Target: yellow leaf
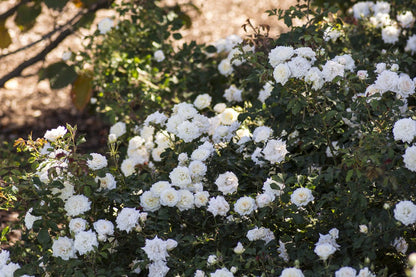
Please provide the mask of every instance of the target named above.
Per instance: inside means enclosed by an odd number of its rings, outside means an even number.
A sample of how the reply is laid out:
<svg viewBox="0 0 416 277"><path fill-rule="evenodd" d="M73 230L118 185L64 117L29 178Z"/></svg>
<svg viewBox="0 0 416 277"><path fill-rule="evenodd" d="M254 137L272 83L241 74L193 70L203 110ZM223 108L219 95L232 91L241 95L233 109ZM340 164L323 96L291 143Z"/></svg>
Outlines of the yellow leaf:
<svg viewBox="0 0 416 277"><path fill-rule="evenodd" d="M0 49L3 49L8 47L12 42L10 35L7 28L5 26L5 20L1 21L0 22Z"/></svg>
<svg viewBox="0 0 416 277"><path fill-rule="evenodd" d="M88 103L89 103L92 93L92 83L91 85L92 78L84 75L79 75L72 85L71 96L72 101L75 106L78 110L83 110Z"/></svg>

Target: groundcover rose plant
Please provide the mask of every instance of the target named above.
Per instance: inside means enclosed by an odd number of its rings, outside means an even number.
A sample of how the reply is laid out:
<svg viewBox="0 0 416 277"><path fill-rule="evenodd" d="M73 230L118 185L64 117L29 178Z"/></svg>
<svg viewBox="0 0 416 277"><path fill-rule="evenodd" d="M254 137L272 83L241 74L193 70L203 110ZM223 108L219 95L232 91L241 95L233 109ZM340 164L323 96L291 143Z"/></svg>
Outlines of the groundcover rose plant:
<svg viewBox="0 0 416 277"><path fill-rule="evenodd" d="M283 20L292 29L274 40L254 27L252 39L245 41L232 36L216 44L217 54L199 53L217 78L225 82L215 86L201 84L203 91L191 90L183 99L165 104L160 110L153 110L154 98L144 99L141 105L150 105L114 125L109 130L108 153L79 154L76 147L85 139L76 135L76 128L60 126L46 132L43 138L17 141L19 149L32 152L33 171L22 177L19 188L22 240L0 254L0 269L3 275L84 276L404 276L408 256L416 250L415 238L416 208L413 190L416 167L414 103L415 75L413 52L405 50L406 38L414 34L413 20L407 11L410 7L384 2L362 2L354 5L343 21L332 9L321 10L302 5L283 11L267 11ZM163 63L176 55L154 49L152 66L161 71L167 70ZM292 27L293 17L305 18L306 24L300 27ZM406 32L383 31L379 28L400 25ZM386 21L379 26L372 23L372 16ZM129 109L118 114L120 120L133 111ZM178 81L185 89L190 83Z"/></svg>

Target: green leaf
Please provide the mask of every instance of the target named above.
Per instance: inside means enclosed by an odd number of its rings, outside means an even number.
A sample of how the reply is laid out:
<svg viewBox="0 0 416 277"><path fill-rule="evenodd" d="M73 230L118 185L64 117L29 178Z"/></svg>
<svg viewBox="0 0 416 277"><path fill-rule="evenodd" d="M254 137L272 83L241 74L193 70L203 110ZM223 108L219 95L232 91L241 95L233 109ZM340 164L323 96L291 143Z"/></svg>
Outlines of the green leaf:
<svg viewBox="0 0 416 277"><path fill-rule="evenodd" d="M46 245L50 241L50 237L47 229L41 229L38 234L37 238L40 244L41 243L42 245Z"/></svg>
<svg viewBox="0 0 416 277"><path fill-rule="evenodd" d="M58 89L63 88L70 84L71 84L76 80L77 76L77 74L74 69L63 62L58 62L53 64L52 64L46 68L43 72L41 76L41 80L45 78L49 79L51 88L54 89Z"/></svg>
<svg viewBox="0 0 416 277"><path fill-rule="evenodd" d="M50 8L56 10L62 10L62 9L66 4L69 1L67 0L58 0L60 1L54 0L44 0L44 2L48 8Z"/></svg>
<svg viewBox="0 0 416 277"><path fill-rule="evenodd" d="M15 22L19 27L22 31L27 31L33 27L36 22L36 19L41 12L41 8L40 4L31 2L25 5L22 5L18 8L15 19Z"/></svg>
<svg viewBox="0 0 416 277"><path fill-rule="evenodd" d="M173 38L177 40L180 40L182 37L183 36L179 33L173 33Z"/></svg>

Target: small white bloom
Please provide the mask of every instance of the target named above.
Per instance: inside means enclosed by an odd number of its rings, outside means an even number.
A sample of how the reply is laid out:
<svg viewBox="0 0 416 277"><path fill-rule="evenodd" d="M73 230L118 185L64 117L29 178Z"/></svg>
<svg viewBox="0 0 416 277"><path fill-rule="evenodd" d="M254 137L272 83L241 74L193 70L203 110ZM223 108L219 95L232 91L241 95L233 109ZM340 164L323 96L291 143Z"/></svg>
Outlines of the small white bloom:
<svg viewBox="0 0 416 277"><path fill-rule="evenodd" d="M295 268L291 267L293 268L285 268L281 273L280 277L304 277L304 275L300 269Z"/></svg>
<svg viewBox="0 0 416 277"><path fill-rule="evenodd" d="M290 59L294 54L295 53L293 47L282 46L278 46L273 49L270 52L268 56L269 60L269 62L273 68L274 68L280 64Z"/></svg>
<svg viewBox="0 0 416 277"><path fill-rule="evenodd" d="M389 25L391 26L387 26L382 29L382 38L385 43L392 44L396 43L399 39L399 37L401 29L393 25Z"/></svg>
<svg viewBox="0 0 416 277"><path fill-rule="evenodd" d="M321 259L325 261L329 258L328 257L334 253L335 253L336 249L332 244L328 243L322 243L324 244L319 244L315 247L314 251L320 258Z"/></svg>
<svg viewBox="0 0 416 277"><path fill-rule="evenodd" d="M415 22L415 18L412 13L411 11L406 11L401 13L400 12L397 16L397 19L400 24L403 28L408 28L412 27L413 23Z"/></svg>
<svg viewBox="0 0 416 277"><path fill-rule="evenodd" d="M404 50L408 52L410 51L412 55L415 53L416 53L416 34L413 35L408 38L408 39Z"/></svg>
<svg viewBox="0 0 416 277"><path fill-rule="evenodd" d="M401 222L405 225L407 226L416 223L416 205L415 205L410 201L400 201L400 202L396 204L396 206L394 210L394 215L395 219Z"/></svg>
<svg viewBox="0 0 416 277"><path fill-rule="evenodd" d="M253 140L257 143L261 142L265 142L272 136L273 132L273 131L270 127L264 126L258 126L253 132Z"/></svg>
<svg viewBox="0 0 416 277"><path fill-rule="evenodd" d="M171 188L171 184L169 182L165 181L160 181L155 183L151 186L150 191L153 195L155 197L160 197L161 192L165 190L166 189Z"/></svg>
<svg viewBox="0 0 416 277"><path fill-rule="evenodd" d="M109 133L109 134L113 134L118 138L125 134L126 132L126 124L123 122L117 122L110 128Z"/></svg>
<svg viewBox="0 0 416 277"><path fill-rule="evenodd" d="M271 82L267 82L259 92L258 100L262 102L263 103L265 103L266 99L270 97L273 89L273 84Z"/></svg>
<svg viewBox="0 0 416 277"><path fill-rule="evenodd" d="M40 220L43 218L40 216L34 216L30 213L33 211L33 208L30 208L27 212L24 219L26 228L29 230L32 229L34 221ZM1 269L1 265L0 267Z"/></svg>
<svg viewBox="0 0 416 277"><path fill-rule="evenodd" d="M219 191L221 191L224 195L227 194L231 194L237 191L238 183L238 179L236 175L232 172L228 171L224 173L219 175L215 182L217 186Z"/></svg>
<svg viewBox="0 0 416 277"><path fill-rule="evenodd" d="M213 265L218 262L218 259L216 255L209 255L207 259L208 266L209 265Z"/></svg>
<svg viewBox="0 0 416 277"><path fill-rule="evenodd" d="M410 118L399 119L394 125L393 130L394 139L397 141L397 140L401 140L404 142L411 143L416 135L416 121Z"/></svg>
<svg viewBox="0 0 416 277"><path fill-rule="evenodd" d="M238 255L241 255L245 250L241 242L238 242L236 247L232 250Z"/></svg>
<svg viewBox="0 0 416 277"><path fill-rule="evenodd" d="M280 64L279 64L275 67L273 72L273 76L276 82L277 83L279 84L280 83L283 87L292 75L291 70L287 63L282 63Z"/></svg>
<svg viewBox="0 0 416 277"><path fill-rule="evenodd" d="M214 109L214 111L218 113L222 113L226 108L227 107L225 103L219 103L215 105L213 109Z"/></svg>
<svg viewBox="0 0 416 277"><path fill-rule="evenodd" d="M403 156L403 160L406 168L414 172L416 172L416 146L412 146L407 148L404 155Z"/></svg>
<svg viewBox="0 0 416 277"><path fill-rule="evenodd" d="M224 95L223 95L225 99L229 102L233 102L233 101L237 102L241 102L242 100L242 93L243 91L239 89L234 85L231 85L230 87L225 90Z"/></svg>
<svg viewBox="0 0 416 277"><path fill-rule="evenodd" d="M162 50L158 50L154 52L154 59L158 62L162 62L165 58L165 56Z"/></svg>
<svg viewBox="0 0 416 277"><path fill-rule="evenodd" d="M60 126L56 128L51 130L46 131L45 135L44 133L44 138L51 142L55 142L56 140L61 138L67 133L67 129L65 127L61 126Z"/></svg>
<svg viewBox="0 0 416 277"><path fill-rule="evenodd" d="M202 110L210 106L212 99L210 95L206 94L201 94L203 95L198 95L193 103L194 105L198 110Z"/></svg>
<svg viewBox="0 0 416 277"><path fill-rule="evenodd" d="M71 239L67 237L60 237L57 239L53 240L52 251L52 256L61 258L64 260L68 260L71 258L76 258L74 245L74 241Z"/></svg>
<svg viewBox="0 0 416 277"><path fill-rule="evenodd" d="M231 61L228 59L224 59L219 63L218 67L219 73L225 76L229 76L234 70L232 66Z"/></svg>
<svg viewBox="0 0 416 277"><path fill-rule="evenodd" d="M133 208L123 208L121 212L117 215L116 221L117 227L120 230L125 231L128 233L134 228L135 228L138 223L138 222L140 215L140 211L137 210Z"/></svg>
<svg viewBox="0 0 416 277"><path fill-rule="evenodd" d="M96 235L96 233L90 230L88 231L82 231L78 233L75 235L74 246L75 250L81 255L85 254L94 250L94 246L98 248L98 241Z"/></svg>
<svg viewBox="0 0 416 277"><path fill-rule="evenodd" d="M75 233L75 234L86 230L88 224L86 220L81 218L74 218L70 220L69 225L70 231Z"/></svg>
<svg viewBox="0 0 416 277"><path fill-rule="evenodd" d="M135 173L136 171L135 167L137 164L137 163L134 159L130 158L128 158L123 161L121 165L121 170L125 177L127 177Z"/></svg>
<svg viewBox="0 0 416 277"><path fill-rule="evenodd" d="M187 167L181 166L179 166L175 168L170 172L169 177L171 181L172 185L176 186L180 188L185 188L192 183L192 181L189 169Z"/></svg>
<svg viewBox="0 0 416 277"><path fill-rule="evenodd" d="M358 72L357 70L357 75L360 80L364 80L368 78L368 74L367 70L359 70Z"/></svg>
<svg viewBox="0 0 416 277"><path fill-rule="evenodd" d="M362 233L367 234L368 233L368 229L367 225L361 224L363 225L359 225L359 231Z"/></svg>
<svg viewBox="0 0 416 277"><path fill-rule="evenodd" d="M293 58L292 60L287 63L289 67L291 75L291 76L296 78L300 78L304 77L311 67L311 65L310 61L303 57L298 57L300 56Z"/></svg>
<svg viewBox="0 0 416 277"><path fill-rule="evenodd" d="M404 238L402 237L400 237L395 239L392 245L396 248L397 251L403 254L407 254L406 253L408 249L408 244Z"/></svg>
<svg viewBox="0 0 416 277"><path fill-rule="evenodd" d="M354 268L350 267L343 267L341 268L335 272L335 277L356 277L356 270Z"/></svg>
<svg viewBox="0 0 416 277"><path fill-rule="evenodd" d="M102 34L106 34L113 26L113 20L112 20L109 18L103 18L98 24L98 29L101 35Z"/></svg>
<svg viewBox="0 0 416 277"><path fill-rule="evenodd" d="M208 206L207 210L213 214L215 216L219 215L221 216L225 216L229 210L229 205L228 203L223 196L218 196L216 197L214 199L214 197L209 200Z"/></svg>
<svg viewBox="0 0 416 277"><path fill-rule="evenodd" d="M286 149L286 143L280 139L278 140L273 139L268 141L264 149L263 150L264 158L272 163L279 163L283 161L285 157L285 156L288 152Z"/></svg>
<svg viewBox="0 0 416 277"><path fill-rule="evenodd" d="M105 241L107 237L108 236L112 236L114 233L114 225L111 221L103 219L101 219L93 223L93 226L95 230L98 234L99 240L101 237L101 240Z"/></svg>
<svg viewBox="0 0 416 277"><path fill-rule="evenodd" d="M254 199L250 197L246 196L238 199L234 205L234 210L239 214L243 216L244 215L248 215L252 213L257 207Z"/></svg>
<svg viewBox="0 0 416 277"><path fill-rule="evenodd" d="M73 216L77 216L86 212L90 210L91 206L91 203L87 197L83 195L74 195L67 199L64 207L67 213L67 215L73 217Z"/></svg>
<svg viewBox="0 0 416 277"><path fill-rule="evenodd" d="M92 160L87 160L87 164L90 169L94 170L98 170L103 168L107 166L108 165L106 157L100 154L94 153L89 154L92 156Z"/></svg>
<svg viewBox="0 0 416 277"><path fill-rule="evenodd" d="M164 206L174 207L178 202L180 198L178 192L173 188L167 188L160 193L160 204Z"/></svg>
<svg viewBox="0 0 416 277"><path fill-rule="evenodd" d="M99 190L112 190L116 188L116 185L117 183L113 175L109 173L106 173L105 177L98 177L98 175L95 179L96 182L99 182L100 186Z"/></svg>
<svg viewBox="0 0 416 277"><path fill-rule="evenodd" d="M209 193L206 191L199 191L195 193L194 198L194 202L195 206L199 208L199 207L206 206L208 202L209 198Z"/></svg>
<svg viewBox="0 0 416 277"><path fill-rule="evenodd" d="M166 259L169 255L167 251L167 242L161 239L156 236L153 240L146 239L145 243L145 247L142 248L145 252L150 260L155 261L166 261Z"/></svg>
<svg viewBox="0 0 416 277"><path fill-rule="evenodd" d="M310 202L314 200L314 198L311 191L307 188L298 188L292 193L291 198L291 202L297 206L299 207L304 206L305 206Z"/></svg>
<svg viewBox="0 0 416 277"><path fill-rule="evenodd" d="M148 211L153 212L159 210L161 203L160 205L160 201L159 197L155 197L152 192L148 191L145 191L140 197L140 204L143 208L144 211Z"/></svg>

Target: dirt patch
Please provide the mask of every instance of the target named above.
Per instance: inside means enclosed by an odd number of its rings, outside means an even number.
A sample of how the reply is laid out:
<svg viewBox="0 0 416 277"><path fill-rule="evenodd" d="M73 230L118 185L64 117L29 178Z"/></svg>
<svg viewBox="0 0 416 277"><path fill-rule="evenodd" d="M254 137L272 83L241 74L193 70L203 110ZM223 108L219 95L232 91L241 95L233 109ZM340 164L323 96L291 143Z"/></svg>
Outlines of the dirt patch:
<svg viewBox="0 0 416 277"><path fill-rule="evenodd" d="M80 112L73 107L70 99L69 88L57 90L51 90L47 81L38 82L38 72L41 67L61 60L63 53L69 49L76 51L82 48L82 37L90 33L101 19L113 15L113 10L100 10L91 30L82 29L75 34L70 36L47 56L45 61L36 64L23 72L23 77L15 78L8 82L5 88L0 89L0 139L11 140L21 136L26 137L28 133L33 132L34 137L43 135L46 130L68 123L78 125L80 131L86 134L90 147L102 145L108 127L88 110ZM183 31L183 41L195 40L201 43L212 43L231 34L237 34L243 37L246 35L241 27L249 17L254 24L270 24L273 37L286 29L278 22L276 17L268 17L265 11L269 9L289 7L295 0L280 1L268 0L262 0L254 2L243 0L193 0L191 5L186 5L185 8L191 17L193 23L191 28ZM39 16L35 27L27 33L23 33L14 25L13 18L7 20L6 25L9 29L13 42L9 49L2 50L0 54L8 53L36 40L56 26L72 16L78 9L74 6L69 5L63 17L50 10ZM39 51L48 42L44 42L35 47L0 60L0 72L8 72L13 68ZM5 11L9 7L15 5L18 0L11 0L0 3L0 13ZM190 2L182 0L165 0L160 2L165 5L172 5L176 3L184 4Z"/></svg>

